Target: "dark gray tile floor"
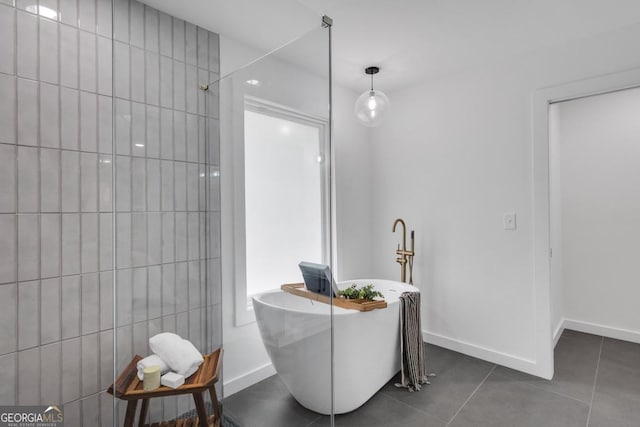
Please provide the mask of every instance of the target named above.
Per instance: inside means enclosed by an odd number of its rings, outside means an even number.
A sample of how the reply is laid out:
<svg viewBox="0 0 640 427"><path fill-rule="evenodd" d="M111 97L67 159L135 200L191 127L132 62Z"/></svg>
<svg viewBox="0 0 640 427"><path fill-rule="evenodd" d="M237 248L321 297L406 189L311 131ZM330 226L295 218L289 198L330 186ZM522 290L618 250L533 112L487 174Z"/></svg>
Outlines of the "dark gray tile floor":
<svg viewBox="0 0 640 427"><path fill-rule="evenodd" d="M371 399L356 411L335 417L337 426L474 427L640 427L640 345L602 337L566 330L555 348L555 375L553 380L548 381L432 345L426 345L428 370L438 373L420 392L410 393L394 386L397 378L392 379ZM290 396L277 374L224 400L224 409L244 427L321 427L330 425L329 417L317 414L302 407Z"/></svg>

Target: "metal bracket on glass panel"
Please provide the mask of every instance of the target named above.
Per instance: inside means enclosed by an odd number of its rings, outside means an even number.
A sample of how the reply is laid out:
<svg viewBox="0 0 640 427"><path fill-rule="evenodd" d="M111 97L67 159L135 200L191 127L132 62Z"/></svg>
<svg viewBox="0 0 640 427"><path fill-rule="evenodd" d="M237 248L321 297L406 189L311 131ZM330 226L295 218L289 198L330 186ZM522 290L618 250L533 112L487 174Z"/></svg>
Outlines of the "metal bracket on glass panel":
<svg viewBox="0 0 640 427"><path fill-rule="evenodd" d="M201 84L199 87L199 89L203 91L207 91L209 89L209 85L207 84Z"/></svg>
<svg viewBox="0 0 640 427"><path fill-rule="evenodd" d="M326 28L327 27L331 27L333 23L333 19L326 15L323 15L322 20L322 26Z"/></svg>

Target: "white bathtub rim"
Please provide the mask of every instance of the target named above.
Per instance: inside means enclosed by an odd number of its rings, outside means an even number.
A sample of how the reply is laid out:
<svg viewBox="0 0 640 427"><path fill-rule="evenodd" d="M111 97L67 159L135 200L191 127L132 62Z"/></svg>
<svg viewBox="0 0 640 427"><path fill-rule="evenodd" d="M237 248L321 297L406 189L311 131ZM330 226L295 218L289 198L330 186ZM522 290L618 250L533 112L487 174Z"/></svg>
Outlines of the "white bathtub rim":
<svg viewBox="0 0 640 427"><path fill-rule="evenodd" d="M285 307L272 302L265 301L264 296L275 294L282 294L287 293L280 289L273 289L275 290L266 291L252 296L253 305L260 304L275 309L295 313L310 315L325 316L333 314L335 316L340 316L360 313L358 310L346 309L332 305L333 309L333 313L313 313L303 309ZM353 279L337 282L338 288L341 290L354 283L364 282L383 283L400 285L407 288L406 291L416 292L420 293L420 291L417 287L398 281L382 279L368 279ZM390 305L397 304L399 299L397 298L386 302Z"/></svg>

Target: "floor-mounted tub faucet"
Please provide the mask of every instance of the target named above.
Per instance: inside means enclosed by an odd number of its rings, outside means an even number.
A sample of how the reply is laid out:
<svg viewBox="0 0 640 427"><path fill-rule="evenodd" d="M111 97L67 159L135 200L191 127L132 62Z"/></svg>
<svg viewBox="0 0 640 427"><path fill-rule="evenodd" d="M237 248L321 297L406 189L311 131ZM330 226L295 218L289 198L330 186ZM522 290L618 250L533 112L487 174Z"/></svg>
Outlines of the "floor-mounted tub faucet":
<svg viewBox="0 0 640 427"><path fill-rule="evenodd" d="M397 256L396 261L401 265L401 281L406 283L406 274L407 264L409 267L409 284L413 284L413 260L415 252L414 251L414 230L411 231L411 250L407 250L406 243L406 227L405 222L399 218L394 221L392 232L396 232L396 227L399 222L402 226L402 249L399 243L396 252Z"/></svg>

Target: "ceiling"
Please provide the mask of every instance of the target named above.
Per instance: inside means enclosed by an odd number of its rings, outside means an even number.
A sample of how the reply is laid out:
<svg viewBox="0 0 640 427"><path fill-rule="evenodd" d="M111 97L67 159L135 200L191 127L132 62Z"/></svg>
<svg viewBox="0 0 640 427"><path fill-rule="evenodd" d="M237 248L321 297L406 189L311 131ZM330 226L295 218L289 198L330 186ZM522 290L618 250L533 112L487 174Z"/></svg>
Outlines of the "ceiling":
<svg viewBox="0 0 640 427"><path fill-rule="evenodd" d="M416 84L423 80L506 56L566 43L572 40L596 35L640 22L640 1L634 0L364 0L193 0L178 2L171 0L142 0L149 5L267 52L320 26L320 16L326 14L332 17L334 78L339 83L359 91L367 88L368 80L363 71L366 66L377 65L382 69L374 84L380 89L390 91Z"/></svg>

